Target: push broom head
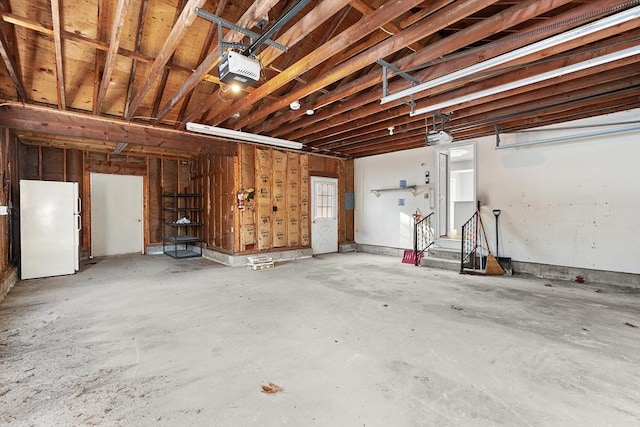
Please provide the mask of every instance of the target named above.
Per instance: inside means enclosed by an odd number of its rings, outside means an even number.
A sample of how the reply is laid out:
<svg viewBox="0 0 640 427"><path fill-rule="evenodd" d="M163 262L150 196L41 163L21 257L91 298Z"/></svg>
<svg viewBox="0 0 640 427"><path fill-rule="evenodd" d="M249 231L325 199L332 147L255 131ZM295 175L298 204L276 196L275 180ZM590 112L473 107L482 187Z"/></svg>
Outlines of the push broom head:
<svg viewBox="0 0 640 427"><path fill-rule="evenodd" d="M502 268L493 254L489 253L487 256L487 262L485 270L485 274L488 275L504 275L505 273L504 269Z"/></svg>

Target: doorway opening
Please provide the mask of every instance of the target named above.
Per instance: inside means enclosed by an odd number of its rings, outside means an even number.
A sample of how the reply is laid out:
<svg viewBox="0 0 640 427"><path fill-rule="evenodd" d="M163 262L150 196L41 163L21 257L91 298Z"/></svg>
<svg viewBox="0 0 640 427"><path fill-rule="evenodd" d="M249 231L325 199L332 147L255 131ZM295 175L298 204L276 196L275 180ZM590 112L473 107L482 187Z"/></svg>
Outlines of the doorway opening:
<svg viewBox="0 0 640 427"><path fill-rule="evenodd" d="M458 144L444 148L438 150L438 233L440 238L460 239L462 225L474 214L476 201L475 144Z"/></svg>

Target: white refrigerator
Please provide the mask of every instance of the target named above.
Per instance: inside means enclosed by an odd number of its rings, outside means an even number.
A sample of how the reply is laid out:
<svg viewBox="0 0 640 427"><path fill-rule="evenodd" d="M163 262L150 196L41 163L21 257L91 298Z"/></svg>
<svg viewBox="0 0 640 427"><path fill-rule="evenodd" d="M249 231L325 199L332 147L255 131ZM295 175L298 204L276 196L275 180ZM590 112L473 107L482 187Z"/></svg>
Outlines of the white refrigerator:
<svg viewBox="0 0 640 427"><path fill-rule="evenodd" d="M21 279L26 279L71 274L79 270L79 232L81 227L80 208L80 202L77 183L30 180L20 180L20 217Z"/></svg>

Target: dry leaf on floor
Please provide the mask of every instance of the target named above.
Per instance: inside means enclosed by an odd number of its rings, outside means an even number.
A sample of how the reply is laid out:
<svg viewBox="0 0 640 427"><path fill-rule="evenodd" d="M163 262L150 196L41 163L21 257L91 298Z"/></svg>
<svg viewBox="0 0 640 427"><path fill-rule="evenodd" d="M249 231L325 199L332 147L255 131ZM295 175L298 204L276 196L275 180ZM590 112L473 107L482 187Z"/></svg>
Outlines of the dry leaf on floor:
<svg viewBox="0 0 640 427"><path fill-rule="evenodd" d="M262 385L262 392L268 394L274 394L280 392L284 390L284 388L273 383L269 383L268 385Z"/></svg>
<svg viewBox="0 0 640 427"><path fill-rule="evenodd" d="M628 327L638 328L638 326L628 322L625 322L625 325L630 326Z"/></svg>
<svg viewBox="0 0 640 427"><path fill-rule="evenodd" d="M552 287L552 284L545 284L544 286L548 287Z"/></svg>

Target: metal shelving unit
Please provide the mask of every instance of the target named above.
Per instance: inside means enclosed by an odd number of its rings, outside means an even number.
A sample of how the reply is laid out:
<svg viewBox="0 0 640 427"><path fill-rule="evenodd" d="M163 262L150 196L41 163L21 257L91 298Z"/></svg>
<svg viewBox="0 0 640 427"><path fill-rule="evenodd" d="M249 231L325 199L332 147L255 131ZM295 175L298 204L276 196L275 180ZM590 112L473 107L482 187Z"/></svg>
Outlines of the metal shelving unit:
<svg viewBox="0 0 640 427"><path fill-rule="evenodd" d="M197 257L202 256L202 219L201 194L195 193L165 193L163 196L163 252L168 255L176 259L180 258Z"/></svg>

